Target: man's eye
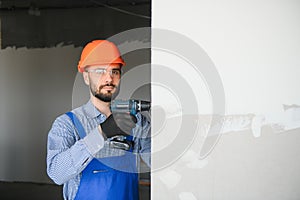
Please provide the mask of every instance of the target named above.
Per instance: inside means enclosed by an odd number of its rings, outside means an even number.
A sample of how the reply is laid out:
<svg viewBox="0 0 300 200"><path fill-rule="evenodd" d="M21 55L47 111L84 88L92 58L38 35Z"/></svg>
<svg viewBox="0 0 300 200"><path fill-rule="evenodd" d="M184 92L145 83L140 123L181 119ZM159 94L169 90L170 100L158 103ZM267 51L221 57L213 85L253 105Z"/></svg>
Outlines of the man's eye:
<svg viewBox="0 0 300 200"><path fill-rule="evenodd" d="M118 70L112 70L112 74L117 75L121 74L120 73L120 71Z"/></svg>

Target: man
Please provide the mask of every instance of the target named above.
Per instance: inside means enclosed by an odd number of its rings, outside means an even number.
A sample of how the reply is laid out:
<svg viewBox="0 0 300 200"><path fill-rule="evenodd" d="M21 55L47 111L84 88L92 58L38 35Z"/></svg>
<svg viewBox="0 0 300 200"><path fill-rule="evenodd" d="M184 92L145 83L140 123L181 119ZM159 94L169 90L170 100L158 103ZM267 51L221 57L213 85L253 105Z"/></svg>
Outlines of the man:
<svg viewBox="0 0 300 200"><path fill-rule="evenodd" d="M137 174L139 159L136 155L140 155L147 165L150 166L150 123L139 113L134 116L128 113L112 113L110 106L111 100L118 94L121 76L121 68L125 64L115 44L106 40L96 40L87 44L83 49L77 70L83 74L84 82L90 87L90 100L84 105L58 117L54 122L48 135L47 156L47 172L50 178L57 184L63 184L63 191L64 199L70 200L97 199L127 199L138 199L138 176Z"/></svg>

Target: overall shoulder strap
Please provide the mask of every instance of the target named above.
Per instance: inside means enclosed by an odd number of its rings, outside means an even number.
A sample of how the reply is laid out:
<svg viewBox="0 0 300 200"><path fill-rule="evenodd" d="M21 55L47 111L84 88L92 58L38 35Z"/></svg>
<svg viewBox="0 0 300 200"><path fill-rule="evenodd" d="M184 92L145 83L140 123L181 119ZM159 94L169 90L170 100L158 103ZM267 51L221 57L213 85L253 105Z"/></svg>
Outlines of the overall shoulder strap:
<svg viewBox="0 0 300 200"><path fill-rule="evenodd" d="M86 135L86 133L81 123L74 113L72 112L67 112L66 114L71 120L77 130L78 133L81 139L83 139Z"/></svg>

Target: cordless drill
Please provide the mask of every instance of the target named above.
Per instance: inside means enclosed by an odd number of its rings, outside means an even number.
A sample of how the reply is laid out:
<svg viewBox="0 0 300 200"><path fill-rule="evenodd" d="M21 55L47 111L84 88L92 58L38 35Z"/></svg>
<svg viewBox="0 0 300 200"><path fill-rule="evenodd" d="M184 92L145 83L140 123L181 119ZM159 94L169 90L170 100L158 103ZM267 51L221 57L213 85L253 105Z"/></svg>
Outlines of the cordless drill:
<svg viewBox="0 0 300 200"><path fill-rule="evenodd" d="M110 106L112 113L129 113L134 116L139 112L145 111L149 111L151 107L151 103L147 101L131 99L127 100L123 100L117 99L119 100L114 100L112 101ZM109 142L111 148L115 148L129 151L128 150L132 149L132 141L132 136L129 136L117 135L111 138L108 138Z"/></svg>

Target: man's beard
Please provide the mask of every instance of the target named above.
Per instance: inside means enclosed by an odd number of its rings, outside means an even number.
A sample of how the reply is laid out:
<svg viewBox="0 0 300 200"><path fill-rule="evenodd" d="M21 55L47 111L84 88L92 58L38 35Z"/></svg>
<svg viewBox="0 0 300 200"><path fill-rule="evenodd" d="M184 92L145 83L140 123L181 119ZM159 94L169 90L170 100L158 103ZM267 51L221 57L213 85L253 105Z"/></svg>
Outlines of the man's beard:
<svg viewBox="0 0 300 200"><path fill-rule="evenodd" d="M119 87L115 85L111 84L108 84L100 86L98 90L94 87L90 86L90 90L93 96L94 96L100 100L106 102L111 102L112 98L113 99L118 95L119 91ZM103 87L105 87L106 86L111 86L115 88L113 89L116 89L114 93L110 92L109 92L105 94L100 92L101 91Z"/></svg>

